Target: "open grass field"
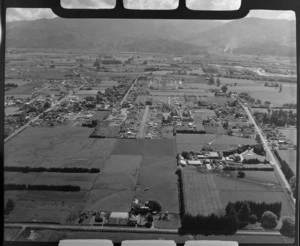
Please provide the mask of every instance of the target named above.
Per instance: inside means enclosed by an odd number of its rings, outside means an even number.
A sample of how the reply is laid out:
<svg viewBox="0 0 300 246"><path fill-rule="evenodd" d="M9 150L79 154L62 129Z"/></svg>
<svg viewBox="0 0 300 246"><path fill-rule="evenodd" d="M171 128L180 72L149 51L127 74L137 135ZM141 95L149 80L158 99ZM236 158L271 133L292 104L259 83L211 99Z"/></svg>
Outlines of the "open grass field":
<svg viewBox="0 0 300 246"><path fill-rule="evenodd" d="M76 186L76 185L81 187L81 190L90 190L93 186L93 184L95 180L98 175L98 173L43 173L31 184L38 185L46 184L49 185L72 185Z"/></svg>
<svg viewBox="0 0 300 246"><path fill-rule="evenodd" d="M172 157L176 155L176 143L174 139L159 139L147 140L137 139L133 140L129 139L117 139L116 144L113 151L112 150L112 155L134 155L157 156L172 156Z"/></svg>
<svg viewBox="0 0 300 246"><path fill-rule="evenodd" d="M78 213L78 210L81 210L82 206L82 202L74 203L65 200L57 201L43 201L31 200L26 197L25 200L21 200L17 203L15 208L12 210L7 219L8 221L19 222L41 222L54 223L58 223L63 224L69 222L77 218L73 215Z"/></svg>
<svg viewBox="0 0 300 246"><path fill-rule="evenodd" d="M220 195L215 182L214 178L214 174L210 173L201 173L196 171L196 167L184 167L182 174L183 184L184 203L185 213L193 215L201 214L202 215L209 215L213 213L217 214L222 213L222 208L223 210L222 204L220 199Z"/></svg>
<svg viewBox="0 0 300 246"><path fill-rule="evenodd" d="M178 154L179 153L183 151L200 151L203 146L203 145L207 144L212 141L215 140L211 145L211 146L214 150L219 151L227 150L230 148L234 148L239 146L237 145L250 144L255 144L256 142L254 139L237 137L233 136L223 135L218 136L217 134L176 134L176 141Z"/></svg>
<svg viewBox="0 0 300 246"><path fill-rule="evenodd" d="M145 140L138 139L134 140L126 139L117 139L115 145L115 146L112 152L112 155L142 155L144 147L144 144Z"/></svg>
<svg viewBox="0 0 300 246"><path fill-rule="evenodd" d="M64 210L58 209L51 210L45 209L14 209L10 214L8 220L8 221L19 222L40 222L55 223L64 224L66 221L71 212L71 211L67 209L63 211Z"/></svg>
<svg viewBox="0 0 300 246"><path fill-rule="evenodd" d="M38 191L28 190L30 191L25 191L27 192L22 194L24 194L21 199L23 198L29 200L48 201L55 201L62 202L60 201L76 202L74 203L79 202L85 201L87 195L87 191L74 192L70 192L50 191Z"/></svg>
<svg viewBox="0 0 300 246"><path fill-rule="evenodd" d="M296 172L297 166L297 151L295 150L282 150L278 149L277 151L281 159L286 161L293 172L294 174L298 172Z"/></svg>
<svg viewBox="0 0 300 246"><path fill-rule="evenodd" d="M102 171L98 176L95 182L94 187L96 189L121 190L128 189L133 190L136 184L142 158L141 156L133 155L134 156L128 155L111 155Z"/></svg>
<svg viewBox="0 0 300 246"><path fill-rule="evenodd" d="M282 133L291 141L296 145L297 143L297 128L282 128L278 130Z"/></svg>
<svg viewBox="0 0 300 246"><path fill-rule="evenodd" d="M176 167L177 167L175 158L167 156L143 156L141 167L139 174L138 180L138 184L134 194L136 198L144 202L148 200L158 200L162 205L162 210L167 211L171 213L179 213L178 193L177 182L177 176L175 173Z"/></svg>
<svg viewBox="0 0 300 246"><path fill-rule="evenodd" d="M294 216L294 212L293 208L287 199L274 172L263 172L245 171L246 175L244 179L240 179L236 178L236 172L227 172L223 174L197 172L197 168L188 166L183 169L183 187L185 203L185 213L199 214L222 213L229 202L248 200L258 202L264 202L268 203L275 202L282 202L282 215Z"/></svg>
<svg viewBox="0 0 300 246"><path fill-rule="evenodd" d="M249 80L233 79L221 78L221 85L224 83L232 84L237 83L237 86L229 86L227 91L238 92L248 92L253 98L262 100L262 102L269 101L271 102L273 106L279 106L285 103L296 103L296 91L297 85L292 83L280 83L284 86L281 93L278 92L278 88L272 87L265 87L264 84L267 81L253 81Z"/></svg>
<svg viewBox="0 0 300 246"><path fill-rule="evenodd" d="M175 139L156 139L152 140L145 140L145 143L143 152L143 156L147 156L164 157L164 156L173 157L175 158L177 153L176 152L176 143Z"/></svg>
<svg viewBox="0 0 300 246"><path fill-rule="evenodd" d="M18 233L21 229L22 228L5 228L4 233L4 241L13 241L15 237L16 237Z"/></svg>
<svg viewBox="0 0 300 246"><path fill-rule="evenodd" d="M85 207L85 210L96 209L94 210L109 211L118 211L120 212L129 211L133 200L133 190L136 185L142 157L137 155L111 155L102 171L98 176L94 184L93 189L89 194Z"/></svg>
<svg viewBox="0 0 300 246"><path fill-rule="evenodd" d="M7 181L5 182L9 183L24 184L33 184L41 175L41 173L24 173L16 172L14 176ZM6 172L4 173L8 173L10 172Z"/></svg>
<svg viewBox="0 0 300 246"><path fill-rule="evenodd" d="M225 207L230 200L232 202L237 201L250 200L258 202L265 202L269 203L276 202L282 202L282 209L281 214L284 215L294 216L294 212L292 207L288 201L280 185L274 185L266 183L257 182L257 180L247 180L247 173L245 179L241 179L223 176L219 175L215 175L214 178L217 188L220 193L220 198L223 206Z"/></svg>
<svg viewBox="0 0 300 246"><path fill-rule="evenodd" d="M92 129L86 128L81 128L65 126L58 126L60 127L49 128L45 127L41 128L35 127L29 127L6 143L4 147L4 164L8 166L32 166L55 167L88 167L86 168L96 167L101 169L112 150L114 145L115 139L99 139L89 138Z"/></svg>
<svg viewBox="0 0 300 246"><path fill-rule="evenodd" d="M19 107L5 107L5 115L7 116L17 114L22 112L24 111L19 110Z"/></svg>

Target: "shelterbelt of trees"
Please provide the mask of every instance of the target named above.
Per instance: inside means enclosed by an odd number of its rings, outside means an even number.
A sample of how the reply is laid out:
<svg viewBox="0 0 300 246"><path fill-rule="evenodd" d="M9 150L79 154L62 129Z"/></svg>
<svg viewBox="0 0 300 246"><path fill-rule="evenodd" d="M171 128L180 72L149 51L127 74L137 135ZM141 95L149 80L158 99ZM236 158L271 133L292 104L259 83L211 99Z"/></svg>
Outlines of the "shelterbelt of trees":
<svg viewBox="0 0 300 246"><path fill-rule="evenodd" d="M79 191L82 189L78 186L70 185L35 185L17 184L12 183L8 184L5 184L4 186L4 190L41 190L46 191L44 190L53 191L70 191L74 192Z"/></svg>
<svg viewBox="0 0 300 246"><path fill-rule="evenodd" d="M97 168L90 168L72 167L68 167L60 168L54 167L50 168L40 167L31 167L27 166L23 167L15 166L4 166L4 171L15 172L21 172L25 173L32 172L52 172L71 173L99 173L101 169Z"/></svg>

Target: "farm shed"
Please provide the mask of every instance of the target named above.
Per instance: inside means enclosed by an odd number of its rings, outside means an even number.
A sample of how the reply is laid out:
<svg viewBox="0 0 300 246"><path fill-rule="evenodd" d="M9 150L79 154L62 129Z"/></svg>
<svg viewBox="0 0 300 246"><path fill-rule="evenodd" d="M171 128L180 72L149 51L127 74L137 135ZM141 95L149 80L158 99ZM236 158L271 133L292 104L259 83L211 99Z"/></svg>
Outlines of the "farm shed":
<svg viewBox="0 0 300 246"><path fill-rule="evenodd" d="M129 213L127 212L111 212L110 217L111 218L128 219L129 217Z"/></svg>
<svg viewBox="0 0 300 246"><path fill-rule="evenodd" d="M211 170L212 168L210 164L206 164L206 166L207 170Z"/></svg>
<svg viewBox="0 0 300 246"><path fill-rule="evenodd" d="M202 165L202 164L201 160L188 160L188 164L191 165Z"/></svg>
<svg viewBox="0 0 300 246"><path fill-rule="evenodd" d="M171 240L126 240L122 242L121 246L139 246L141 245L146 246L176 246L176 245L175 241Z"/></svg>
<svg viewBox="0 0 300 246"><path fill-rule="evenodd" d="M111 240L93 239L70 239L66 240L61 240L58 245L59 246L113 246L113 244Z"/></svg>
<svg viewBox="0 0 300 246"><path fill-rule="evenodd" d="M222 158L219 154L218 152L209 152L210 159L221 159Z"/></svg>
<svg viewBox="0 0 300 246"><path fill-rule="evenodd" d="M185 166L187 165L187 162L184 160L180 159L179 161L178 159L178 165Z"/></svg>

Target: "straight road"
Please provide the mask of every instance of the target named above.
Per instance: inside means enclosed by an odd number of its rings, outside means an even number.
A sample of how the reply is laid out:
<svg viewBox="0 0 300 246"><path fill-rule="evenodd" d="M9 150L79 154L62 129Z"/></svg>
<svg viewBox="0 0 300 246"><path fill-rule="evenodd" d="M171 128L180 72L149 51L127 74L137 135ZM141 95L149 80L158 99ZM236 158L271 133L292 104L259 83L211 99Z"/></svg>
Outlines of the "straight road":
<svg viewBox="0 0 300 246"><path fill-rule="evenodd" d="M178 229L159 229L155 228L151 229L134 227L123 228L104 226L106 227L95 226L73 225L62 225L50 224L18 223L5 223L4 226L8 228L22 228L23 231L25 228L32 229L58 230L83 231L87 231L94 232L92 231L115 232L133 233L137 232L150 233L156 234L155 233L178 234ZM235 233L241 235L266 235L275 236L282 235L277 231L252 231L240 230Z"/></svg>
<svg viewBox="0 0 300 246"><path fill-rule="evenodd" d="M137 82L139 78L143 73L140 73L137 78L136 78L132 84L123 98L120 103L121 107L122 105L126 99L128 95L133 88L136 83Z"/></svg>
<svg viewBox="0 0 300 246"><path fill-rule="evenodd" d="M266 153L271 165L273 166L279 176L281 180L283 185L284 185L283 188L290 190L290 186L283 173L281 170L280 166L277 161L270 149L268 145L266 140L262 134L261 130L260 129L256 123L250 111L247 106L242 105L249 118L254 125L257 133L258 133L260 137L266 151Z"/></svg>

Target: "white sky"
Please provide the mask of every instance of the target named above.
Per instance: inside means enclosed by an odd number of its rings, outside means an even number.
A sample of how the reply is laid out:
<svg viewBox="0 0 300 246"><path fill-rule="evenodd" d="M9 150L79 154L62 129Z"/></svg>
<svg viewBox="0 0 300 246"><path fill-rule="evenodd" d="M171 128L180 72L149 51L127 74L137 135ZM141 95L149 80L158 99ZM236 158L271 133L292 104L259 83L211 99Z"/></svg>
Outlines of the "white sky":
<svg viewBox="0 0 300 246"><path fill-rule="evenodd" d="M240 5L240 0L187 0L187 6L192 9L215 10L231 10L238 9ZM24 20L30 20L42 18L52 18L56 17L50 9L19 9L16 8L12 9L7 9L7 21ZM178 5L178 0L124 0L125 7L139 9L175 9ZM62 6L66 8L113 8L115 5L115 0L61 0ZM294 12L284 11L251 11L248 16L272 19L295 19L295 15Z"/></svg>

